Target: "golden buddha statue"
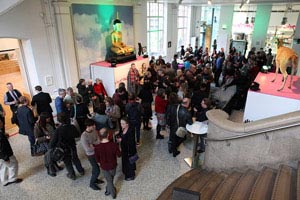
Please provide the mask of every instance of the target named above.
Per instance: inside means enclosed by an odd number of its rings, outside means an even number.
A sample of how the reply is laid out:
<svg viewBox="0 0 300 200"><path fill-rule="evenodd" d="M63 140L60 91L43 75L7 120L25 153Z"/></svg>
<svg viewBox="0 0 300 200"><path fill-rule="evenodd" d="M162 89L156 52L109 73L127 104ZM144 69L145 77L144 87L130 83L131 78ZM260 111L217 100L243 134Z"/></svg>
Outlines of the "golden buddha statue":
<svg viewBox="0 0 300 200"><path fill-rule="evenodd" d="M133 53L134 51L133 47L130 47L123 43L122 40L122 33L121 31L122 27L122 23L117 16L117 20L116 18L113 23L113 27L114 31L111 33L111 37L112 43L111 51L117 54L118 55L128 55Z"/></svg>

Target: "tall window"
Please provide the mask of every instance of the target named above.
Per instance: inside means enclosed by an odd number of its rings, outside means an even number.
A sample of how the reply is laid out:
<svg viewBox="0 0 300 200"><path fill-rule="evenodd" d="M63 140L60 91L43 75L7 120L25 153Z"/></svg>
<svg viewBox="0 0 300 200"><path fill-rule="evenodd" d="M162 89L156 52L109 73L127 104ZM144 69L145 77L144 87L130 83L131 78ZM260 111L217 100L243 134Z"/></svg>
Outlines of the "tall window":
<svg viewBox="0 0 300 200"><path fill-rule="evenodd" d="M186 48L190 43L190 28L191 12L191 8L192 7L188 6L179 5L178 10L178 19L177 24L178 32L178 36L177 47L179 51L180 49L180 48L183 44Z"/></svg>
<svg viewBox="0 0 300 200"><path fill-rule="evenodd" d="M147 50L150 55L156 56L161 55L165 55L164 38L164 21L165 11L164 4L162 3L154 3L148 2L147 5Z"/></svg>

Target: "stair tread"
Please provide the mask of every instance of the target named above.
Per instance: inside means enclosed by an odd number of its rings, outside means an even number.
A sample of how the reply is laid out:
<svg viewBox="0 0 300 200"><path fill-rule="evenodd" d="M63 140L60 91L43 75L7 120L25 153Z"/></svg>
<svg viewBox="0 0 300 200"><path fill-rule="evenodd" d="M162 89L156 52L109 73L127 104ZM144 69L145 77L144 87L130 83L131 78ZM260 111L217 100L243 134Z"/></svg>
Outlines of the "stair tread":
<svg viewBox="0 0 300 200"><path fill-rule="evenodd" d="M288 200L292 200L296 199L296 188L295 184L296 180L295 181L296 177L295 173L292 168L286 165L281 165L278 171L275 182L272 195L272 200L283 200L281 199Z"/></svg>
<svg viewBox="0 0 300 200"><path fill-rule="evenodd" d="M205 175L201 177L202 178L197 180L190 186L191 187L187 189L198 192L204 187L206 183L215 176L218 174L215 172L210 172Z"/></svg>
<svg viewBox="0 0 300 200"><path fill-rule="evenodd" d="M212 197L218 187L223 181L227 175L223 173L218 173L210 179L208 183L199 191L201 195L201 200L211 200Z"/></svg>
<svg viewBox="0 0 300 200"><path fill-rule="evenodd" d="M268 168L265 167L260 173L252 189L249 200L260 200L262 199L267 200L271 199L273 187L275 182L276 177L276 173L274 169Z"/></svg>
<svg viewBox="0 0 300 200"><path fill-rule="evenodd" d="M228 176L224 179L224 180L219 186L216 191L213 197L212 196L212 200L225 200L229 199L230 196L236 184L241 177L242 175L242 173L238 172L233 172Z"/></svg>
<svg viewBox="0 0 300 200"><path fill-rule="evenodd" d="M253 170L249 170L245 172L238 182L234 188L230 198L230 200L241 200L248 199L250 195L252 187L254 184L259 173Z"/></svg>
<svg viewBox="0 0 300 200"><path fill-rule="evenodd" d="M202 171L199 169L194 169L187 172L172 182L160 195L157 199L158 200L164 200L171 199L172 192L174 187L179 187L187 181L193 177L194 177L201 173L201 172L204 173L204 171Z"/></svg>

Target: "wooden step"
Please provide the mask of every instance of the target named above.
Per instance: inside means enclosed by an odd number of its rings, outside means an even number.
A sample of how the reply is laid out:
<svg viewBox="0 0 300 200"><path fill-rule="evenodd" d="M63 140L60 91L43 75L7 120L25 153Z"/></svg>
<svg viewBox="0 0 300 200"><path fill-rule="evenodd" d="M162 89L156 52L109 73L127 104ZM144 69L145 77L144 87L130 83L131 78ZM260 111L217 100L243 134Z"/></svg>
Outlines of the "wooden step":
<svg viewBox="0 0 300 200"><path fill-rule="evenodd" d="M272 196L271 200L295 200L296 198L296 174L291 167L285 165L281 165L277 174L275 182L273 189Z"/></svg>
<svg viewBox="0 0 300 200"><path fill-rule="evenodd" d="M218 173L217 175L212 177L203 188L199 191L201 195L201 200L211 200L211 199L214 194L216 190L223 181L227 175L227 174L222 173Z"/></svg>
<svg viewBox="0 0 300 200"><path fill-rule="evenodd" d="M205 175L201 177L203 178L197 180L192 184L190 188L187 189L198 192L210 181L213 177L219 175L215 172L210 172ZM200 199L202 200L202 198Z"/></svg>
<svg viewBox="0 0 300 200"><path fill-rule="evenodd" d="M242 175L242 173L238 172L233 172L228 176L226 177L224 181L220 184L212 198L212 200L228 200L235 186L241 177Z"/></svg>
<svg viewBox="0 0 300 200"><path fill-rule="evenodd" d="M244 173L244 174L240 179L234 188L232 193L230 197L230 200L245 200L249 198L252 188L252 187L254 184L259 173L253 170L249 170Z"/></svg>
<svg viewBox="0 0 300 200"><path fill-rule="evenodd" d="M297 186L296 190L297 194L297 200L300 200L300 162L298 162L297 175Z"/></svg>
<svg viewBox="0 0 300 200"><path fill-rule="evenodd" d="M276 171L270 168L264 167L262 171L260 173L252 189L249 200L270 200L272 195L272 192L276 177Z"/></svg>
<svg viewBox="0 0 300 200"><path fill-rule="evenodd" d="M208 173L203 170L198 169L194 169L187 172L178 178L169 185L160 195L157 199L158 200L166 200L171 199L172 192L174 187L182 187L180 186L187 183L184 183L188 181L192 178L196 176L196 177L200 177L197 175L202 174L206 174Z"/></svg>

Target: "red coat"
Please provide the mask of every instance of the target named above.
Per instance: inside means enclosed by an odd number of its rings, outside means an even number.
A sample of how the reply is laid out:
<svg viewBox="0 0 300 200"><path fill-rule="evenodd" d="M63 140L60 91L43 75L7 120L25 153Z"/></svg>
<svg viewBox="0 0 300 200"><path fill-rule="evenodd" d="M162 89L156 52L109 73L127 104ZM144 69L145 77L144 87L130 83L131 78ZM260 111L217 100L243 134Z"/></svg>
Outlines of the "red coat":
<svg viewBox="0 0 300 200"><path fill-rule="evenodd" d="M166 112L166 108L168 103L168 101L158 96L156 96L155 99L155 112L158 113L164 113Z"/></svg>
<svg viewBox="0 0 300 200"><path fill-rule="evenodd" d="M100 95L107 96L107 94L105 89L102 83L99 84L95 83L93 87L95 94Z"/></svg>

